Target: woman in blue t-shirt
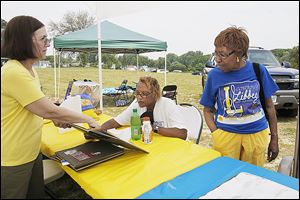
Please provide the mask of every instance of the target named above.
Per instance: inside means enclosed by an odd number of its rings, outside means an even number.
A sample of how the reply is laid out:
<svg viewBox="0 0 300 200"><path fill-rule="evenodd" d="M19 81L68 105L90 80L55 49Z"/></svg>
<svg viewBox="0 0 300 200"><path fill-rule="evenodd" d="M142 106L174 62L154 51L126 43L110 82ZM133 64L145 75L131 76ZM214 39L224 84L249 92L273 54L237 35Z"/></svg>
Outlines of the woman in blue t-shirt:
<svg viewBox="0 0 300 200"><path fill-rule="evenodd" d="M278 87L271 77L266 69L263 65L259 65L266 107L266 113L263 112L259 94L260 86L253 68L252 62L247 61L247 51L249 47L249 39L244 29L232 26L219 33L214 42L215 47L214 58L218 67L211 70L208 75L208 79L200 102L204 107L203 111L206 122L212 134L213 148L222 153L222 155L248 162L259 166L263 166L265 159L265 151L269 140L268 133L270 133L271 137L268 149L268 154L267 159L272 162L277 156L279 151L278 144L277 123L276 112L271 97L278 89ZM266 115L269 117L267 122Z"/></svg>

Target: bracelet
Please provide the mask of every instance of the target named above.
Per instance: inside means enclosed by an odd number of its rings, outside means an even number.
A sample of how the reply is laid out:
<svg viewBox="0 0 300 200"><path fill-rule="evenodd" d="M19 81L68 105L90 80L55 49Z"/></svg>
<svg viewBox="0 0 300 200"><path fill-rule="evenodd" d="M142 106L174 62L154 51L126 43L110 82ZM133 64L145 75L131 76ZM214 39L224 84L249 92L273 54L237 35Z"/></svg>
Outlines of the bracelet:
<svg viewBox="0 0 300 200"><path fill-rule="evenodd" d="M158 129L161 128L159 126L155 126L153 130L155 133L158 133Z"/></svg>

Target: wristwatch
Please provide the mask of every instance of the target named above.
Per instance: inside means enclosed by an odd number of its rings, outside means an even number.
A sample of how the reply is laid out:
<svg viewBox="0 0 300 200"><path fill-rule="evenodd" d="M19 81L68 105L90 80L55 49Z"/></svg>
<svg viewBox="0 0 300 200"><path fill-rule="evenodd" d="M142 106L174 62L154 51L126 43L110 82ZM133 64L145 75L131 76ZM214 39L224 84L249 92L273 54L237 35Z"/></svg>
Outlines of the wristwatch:
<svg viewBox="0 0 300 200"><path fill-rule="evenodd" d="M153 131L156 133L158 133L158 129L161 127L156 124L155 126L154 124Z"/></svg>

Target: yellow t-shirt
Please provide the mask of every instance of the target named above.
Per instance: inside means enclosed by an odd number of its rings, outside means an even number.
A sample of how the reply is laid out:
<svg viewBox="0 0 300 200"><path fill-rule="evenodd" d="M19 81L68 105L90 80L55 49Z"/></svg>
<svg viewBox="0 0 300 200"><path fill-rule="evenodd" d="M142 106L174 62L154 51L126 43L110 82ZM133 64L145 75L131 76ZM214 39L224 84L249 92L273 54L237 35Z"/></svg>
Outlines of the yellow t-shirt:
<svg viewBox="0 0 300 200"><path fill-rule="evenodd" d="M16 60L9 60L1 69L1 166L14 166L19 165L33 161L37 156L40 151L43 119L24 108L27 105L46 96L41 92L41 88L38 76L35 70L33 69L35 77L33 77L25 67L21 63Z"/></svg>

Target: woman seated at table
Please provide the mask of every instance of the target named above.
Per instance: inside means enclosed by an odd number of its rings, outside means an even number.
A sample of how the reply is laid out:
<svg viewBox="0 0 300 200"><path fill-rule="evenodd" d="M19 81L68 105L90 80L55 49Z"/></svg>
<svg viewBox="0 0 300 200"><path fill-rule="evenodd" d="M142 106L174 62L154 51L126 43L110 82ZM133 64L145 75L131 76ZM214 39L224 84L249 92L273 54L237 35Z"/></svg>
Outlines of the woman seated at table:
<svg viewBox="0 0 300 200"><path fill-rule="evenodd" d="M183 139L187 139L187 130L184 124L184 120L183 120L178 107L173 100L161 96L160 87L158 82L155 78L149 77L140 77L135 93L136 98L129 107L116 117L108 121L101 125L102 126L96 130L105 130L113 128L117 128L126 125L130 125L130 119L134 108L136 108L141 118L145 116L149 116L153 127L153 131L163 136L171 137L175 137Z"/></svg>

